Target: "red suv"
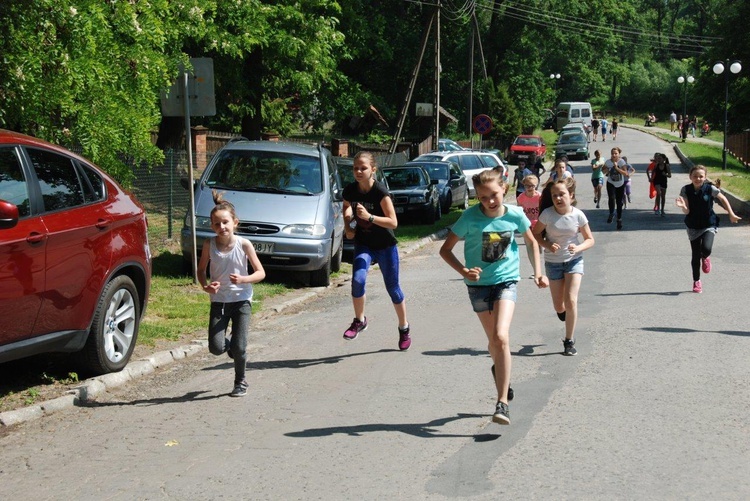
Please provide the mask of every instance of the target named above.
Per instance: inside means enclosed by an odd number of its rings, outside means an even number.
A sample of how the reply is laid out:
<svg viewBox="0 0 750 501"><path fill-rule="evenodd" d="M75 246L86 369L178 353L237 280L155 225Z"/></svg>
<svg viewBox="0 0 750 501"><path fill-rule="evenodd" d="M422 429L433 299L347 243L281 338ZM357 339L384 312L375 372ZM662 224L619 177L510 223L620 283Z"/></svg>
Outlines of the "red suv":
<svg viewBox="0 0 750 501"><path fill-rule="evenodd" d="M121 370L127 364L136 342L139 324L146 307L151 279L151 257L147 234L147 222L143 207L111 178L86 160L65 149L31 137L0 129L0 306L0 363L44 352L80 352L81 361L90 372L98 374Z"/></svg>

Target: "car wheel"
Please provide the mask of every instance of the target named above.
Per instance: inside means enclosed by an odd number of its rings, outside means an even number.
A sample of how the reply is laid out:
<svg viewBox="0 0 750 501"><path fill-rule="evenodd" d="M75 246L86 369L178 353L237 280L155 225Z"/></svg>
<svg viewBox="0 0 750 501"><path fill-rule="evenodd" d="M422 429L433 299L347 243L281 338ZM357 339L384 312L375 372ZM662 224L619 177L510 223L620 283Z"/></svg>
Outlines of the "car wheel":
<svg viewBox="0 0 750 501"><path fill-rule="evenodd" d="M337 252L332 256L331 267L332 272L336 272L340 271L341 266L343 257L343 237L341 243Z"/></svg>
<svg viewBox="0 0 750 501"><path fill-rule="evenodd" d="M135 346L140 320L140 305L136 288L132 280L127 275L120 275L106 284L99 299L88 338L81 354L85 365L94 373L101 374L122 370L127 364Z"/></svg>
<svg viewBox="0 0 750 501"><path fill-rule="evenodd" d="M333 256L331 256L321 268L317 270L310 272L310 276L309 281L311 287L327 287L330 283L330 276L332 269L332 262Z"/></svg>
<svg viewBox="0 0 750 501"><path fill-rule="evenodd" d="M442 207L441 209L443 213L447 213L449 212L452 205L452 194L449 192L447 196L445 198L445 202Z"/></svg>
<svg viewBox="0 0 750 501"><path fill-rule="evenodd" d="M465 193L464 198L464 199L461 206L459 207L463 210L464 210L468 209L469 205L469 196L468 187Z"/></svg>

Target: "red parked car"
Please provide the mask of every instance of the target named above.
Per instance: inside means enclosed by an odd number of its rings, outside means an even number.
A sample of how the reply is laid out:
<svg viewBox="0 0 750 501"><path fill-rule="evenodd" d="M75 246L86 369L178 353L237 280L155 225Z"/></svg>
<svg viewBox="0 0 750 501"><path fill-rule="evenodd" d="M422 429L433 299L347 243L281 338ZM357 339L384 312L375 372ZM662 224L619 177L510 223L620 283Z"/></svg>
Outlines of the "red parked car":
<svg viewBox="0 0 750 501"><path fill-rule="evenodd" d="M547 150L545 143L541 136L525 135L518 135L510 147L508 158L508 162L512 164L518 164L518 160L524 160L528 166L533 165L539 156L543 161Z"/></svg>
<svg viewBox="0 0 750 501"><path fill-rule="evenodd" d="M83 158L65 149L35 138L0 129L0 307L0 363L36 354L50 352L78 352L85 368L96 374L121 370L127 364L136 342L140 320L144 314L149 292L152 267L145 210L110 177Z"/></svg>

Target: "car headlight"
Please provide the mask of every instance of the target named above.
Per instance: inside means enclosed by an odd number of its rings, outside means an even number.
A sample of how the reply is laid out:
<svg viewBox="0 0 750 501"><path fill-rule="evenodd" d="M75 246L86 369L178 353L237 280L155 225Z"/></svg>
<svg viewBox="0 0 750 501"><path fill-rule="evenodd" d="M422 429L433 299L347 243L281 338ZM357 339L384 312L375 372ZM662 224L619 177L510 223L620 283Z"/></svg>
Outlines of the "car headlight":
<svg viewBox="0 0 750 501"><path fill-rule="evenodd" d="M211 230L211 219L207 217L196 216L195 220L196 222L196 230ZM191 226L191 219L188 213L185 218L185 226L190 229Z"/></svg>
<svg viewBox="0 0 750 501"><path fill-rule="evenodd" d="M282 234L300 236L305 236L318 237L326 234L326 228L324 225L316 224L296 224L290 225L284 227L281 232Z"/></svg>
<svg viewBox="0 0 750 501"><path fill-rule="evenodd" d="M411 195L409 198L409 203L424 203L427 199L426 194L421 194L423 195Z"/></svg>

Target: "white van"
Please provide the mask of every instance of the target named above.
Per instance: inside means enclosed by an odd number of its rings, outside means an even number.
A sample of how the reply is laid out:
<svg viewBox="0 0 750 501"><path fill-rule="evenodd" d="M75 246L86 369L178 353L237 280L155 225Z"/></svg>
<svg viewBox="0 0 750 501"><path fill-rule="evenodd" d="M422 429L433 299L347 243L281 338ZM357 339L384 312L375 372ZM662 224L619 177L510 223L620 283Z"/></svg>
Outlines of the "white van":
<svg viewBox="0 0 750 501"><path fill-rule="evenodd" d="M555 126L555 131L558 131L569 123L583 123L586 128L591 128L592 112L591 106L589 102L562 102L557 106Z"/></svg>

